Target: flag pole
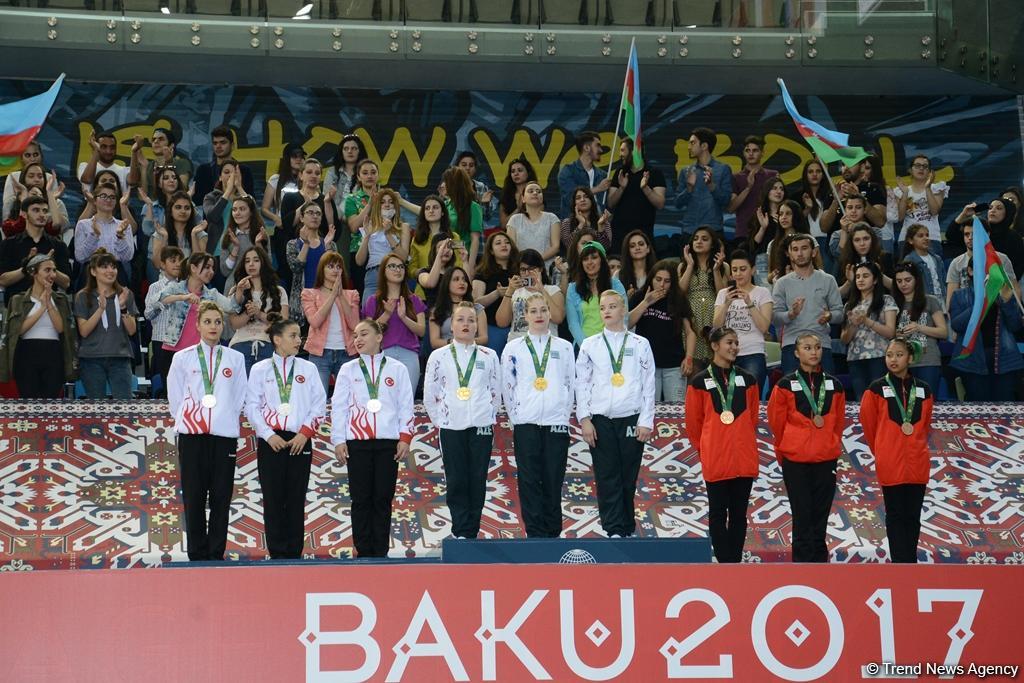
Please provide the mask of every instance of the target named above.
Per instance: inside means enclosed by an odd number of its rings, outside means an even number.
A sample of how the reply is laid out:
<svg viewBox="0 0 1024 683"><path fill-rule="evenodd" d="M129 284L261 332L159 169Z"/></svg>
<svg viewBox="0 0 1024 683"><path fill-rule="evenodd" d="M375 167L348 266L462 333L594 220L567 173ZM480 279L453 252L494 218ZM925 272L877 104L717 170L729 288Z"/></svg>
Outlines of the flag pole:
<svg viewBox="0 0 1024 683"><path fill-rule="evenodd" d="M837 191L828 169L828 165L815 152L815 157L822 166L824 172L823 174L827 180L838 207L840 216L845 216L845 212L842 199ZM823 211L827 209L827 207L823 207Z"/></svg>
<svg viewBox="0 0 1024 683"><path fill-rule="evenodd" d="M627 66L622 92L613 139L609 154L610 157L607 174L610 179L613 164L615 159L619 128L621 122L624 105L629 72L629 64L635 45L635 36L631 39L630 50L627 56Z"/></svg>

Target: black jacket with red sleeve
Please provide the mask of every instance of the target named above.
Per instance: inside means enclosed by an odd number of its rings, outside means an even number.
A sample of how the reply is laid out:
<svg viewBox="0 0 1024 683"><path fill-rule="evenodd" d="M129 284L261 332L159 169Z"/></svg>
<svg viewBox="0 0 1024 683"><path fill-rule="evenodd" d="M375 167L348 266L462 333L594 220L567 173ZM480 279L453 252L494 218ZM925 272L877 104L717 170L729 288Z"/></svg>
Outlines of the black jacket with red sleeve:
<svg viewBox="0 0 1024 683"><path fill-rule="evenodd" d="M843 385L837 378L820 372L804 373L798 370L781 378L774 388L768 403L768 421L773 433L776 457L780 465L783 459L793 462L815 463L836 460L840 456L842 435L845 425L845 397ZM813 424L814 411L800 384L799 376L803 377L816 401L823 381L825 386L824 404L822 409L823 427L819 428Z"/></svg>
<svg viewBox="0 0 1024 683"><path fill-rule="evenodd" d="M708 368L694 377L688 384L685 406L686 429L691 444L699 451L704 481L711 482L740 477L758 477L759 456L756 438L756 431L759 419L759 395L758 384L754 375L736 366L736 383L731 410L736 419L730 424L721 423L720 415L726 410L712 378L713 371L723 392L727 394L729 371L711 363Z"/></svg>

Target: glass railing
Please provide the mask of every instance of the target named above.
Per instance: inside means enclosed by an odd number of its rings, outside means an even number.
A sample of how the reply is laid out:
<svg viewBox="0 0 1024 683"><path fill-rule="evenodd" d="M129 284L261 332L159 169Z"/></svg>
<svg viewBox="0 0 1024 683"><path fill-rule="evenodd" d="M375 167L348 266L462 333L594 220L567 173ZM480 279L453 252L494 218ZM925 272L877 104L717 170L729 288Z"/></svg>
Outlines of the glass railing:
<svg viewBox="0 0 1024 683"><path fill-rule="evenodd" d="M853 21L859 26L893 22L900 17L935 14L936 5L948 0L0 0L0 6L47 10L90 10L108 13L162 12L166 14L207 15L256 19L276 19L302 17L320 21L375 21L412 24L435 22L466 24L546 25L598 27L646 27L666 29L704 28L771 29L826 29L830 20ZM989 0L994 5L1005 5L1008 14L1020 14L1010 11L1020 0ZM985 3L969 0L971 6Z"/></svg>

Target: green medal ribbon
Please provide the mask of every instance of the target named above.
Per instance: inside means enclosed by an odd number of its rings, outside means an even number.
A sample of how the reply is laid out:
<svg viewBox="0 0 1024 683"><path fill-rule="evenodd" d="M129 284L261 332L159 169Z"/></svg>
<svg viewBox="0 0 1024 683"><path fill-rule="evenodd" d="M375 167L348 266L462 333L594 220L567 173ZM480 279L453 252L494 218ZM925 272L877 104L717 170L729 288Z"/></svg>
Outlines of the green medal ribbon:
<svg viewBox="0 0 1024 683"><path fill-rule="evenodd" d="M903 424L910 424L912 419L913 411L916 401L916 386L911 388L909 400L904 403L904 400L900 399L889 373L886 373L886 381L888 385L892 390L897 401L897 405L900 411Z"/></svg>
<svg viewBox="0 0 1024 683"><path fill-rule="evenodd" d="M386 364L386 357L382 357L382 361L377 371L376 382L372 381L367 367L361 356L359 358L359 364L366 383L369 399L377 399L379 394L379 388L384 368Z"/></svg>
<svg viewBox="0 0 1024 683"><path fill-rule="evenodd" d="M215 365L212 376L207 365L206 359L202 350L203 345L201 343L196 347L199 358L199 364L201 368L205 394L212 395L214 391L214 381L221 365L223 351L223 347L218 347Z"/></svg>
<svg viewBox="0 0 1024 683"><path fill-rule="evenodd" d="M290 395L292 391L295 367L295 362L293 358L293 364L291 370L288 374L287 385L285 382L280 371L276 368L276 364L272 364L274 371L279 393L280 401L283 404L288 404L290 401ZM286 362L286 359L283 359L283 366Z"/></svg>
<svg viewBox="0 0 1024 683"><path fill-rule="evenodd" d="M731 368L728 378L728 383L727 394L724 393L715 375L713 363L710 369L711 377L721 399L723 412L731 412L732 408L735 386L735 378L736 374L735 367Z"/></svg>
<svg viewBox="0 0 1024 683"><path fill-rule="evenodd" d="M815 416L821 416L823 412L826 394L825 387L825 380L823 374L822 380L819 386L817 401L816 401L810 388L801 373L797 370L797 374L800 385L811 406Z"/></svg>
<svg viewBox="0 0 1024 683"><path fill-rule="evenodd" d="M538 356L530 338L529 333L526 336L526 344L530 353L535 369L535 373L538 378L544 378L549 359L551 347L551 338L549 334L548 337L542 360L538 360Z"/></svg>
<svg viewBox="0 0 1024 683"><path fill-rule="evenodd" d="M457 358L457 354L455 344L453 343L449 346L457 372L460 388L464 388L468 387L475 365L477 354L477 347L474 347L473 353L470 357L467 371L464 375Z"/></svg>
<svg viewBox="0 0 1024 683"><path fill-rule="evenodd" d="M605 334L602 332L602 338L606 346L612 367L613 374L620 374L623 365L624 353L628 339L628 333L625 334L622 344L616 357Z"/></svg>

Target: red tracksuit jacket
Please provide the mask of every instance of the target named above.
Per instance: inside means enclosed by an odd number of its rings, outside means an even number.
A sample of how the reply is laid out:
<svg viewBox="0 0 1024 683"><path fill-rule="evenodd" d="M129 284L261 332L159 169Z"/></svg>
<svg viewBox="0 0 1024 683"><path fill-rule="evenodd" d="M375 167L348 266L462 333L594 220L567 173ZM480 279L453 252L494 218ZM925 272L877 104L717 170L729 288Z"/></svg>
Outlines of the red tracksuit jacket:
<svg viewBox="0 0 1024 683"><path fill-rule="evenodd" d="M896 377L891 378L899 396L893 394L884 377L872 383L862 398L860 406L860 419L866 441L874 456L879 483L883 486L891 486L901 484L926 484L929 478L930 458L928 447L934 398L928 385L909 375L902 382ZM908 436L902 432L902 418L898 402L905 401L911 389L917 396L911 417L914 433Z"/></svg>
<svg viewBox="0 0 1024 683"><path fill-rule="evenodd" d="M728 371L712 364L688 383L685 406L686 429L691 444L698 449L705 481L711 482L740 477L758 477L759 456L755 433L759 417L759 392L755 376L740 368L736 367L736 384L732 405L735 421L728 425L721 423L722 400L710 378L713 371L723 392L727 395Z"/></svg>
<svg viewBox="0 0 1024 683"><path fill-rule="evenodd" d="M845 399L844 388L838 379L820 372L804 373L798 371L781 378L774 388L768 403L768 421L774 436L776 458L780 464L783 458L792 462L812 463L837 460L841 452L841 439L845 424ZM814 412L799 383L798 373L802 375L816 401L822 382L826 382L823 411L824 425L821 429L813 425Z"/></svg>

